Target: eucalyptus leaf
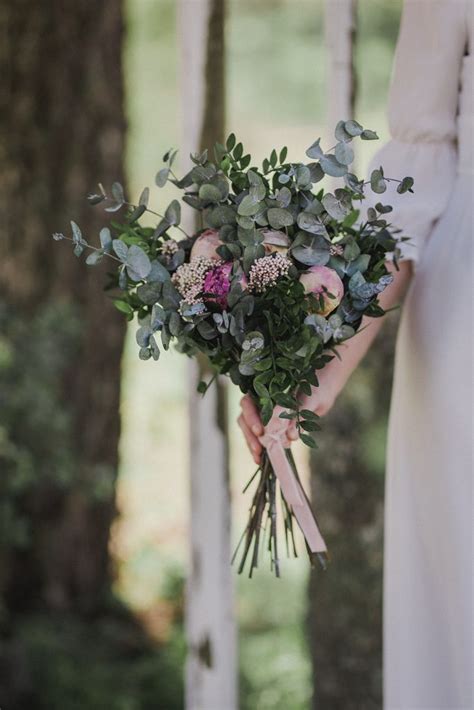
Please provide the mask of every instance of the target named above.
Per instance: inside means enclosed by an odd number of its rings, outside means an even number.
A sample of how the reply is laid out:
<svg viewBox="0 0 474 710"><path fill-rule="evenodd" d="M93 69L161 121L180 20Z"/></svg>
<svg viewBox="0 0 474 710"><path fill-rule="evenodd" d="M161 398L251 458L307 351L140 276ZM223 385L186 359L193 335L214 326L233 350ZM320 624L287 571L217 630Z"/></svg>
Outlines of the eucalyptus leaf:
<svg viewBox="0 0 474 710"><path fill-rule="evenodd" d="M206 202L218 202L222 199L221 192L215 185L209 183L205 183L200 186L199 191L199 198Z"/></svg>
<svg viewBox="0 0 474 710"><path fill-rule="evenodd" d="M336 190L334 195L330 193L325 194L322 199L322 204L332 218L336 220L342 220L350 213L352 206L351 200L349 194L343 189Z"/></svg>
<svg viewBox="0 0 474 710"><path fill-rule="evenodd" d="M77 223L71 220L70 225L71 225L72 233L72 237L74 244L82 244L84 240L83 239L81 230Z"/></svg>
<svg viewBox="0 0 474 710"><path fill-rule="evenodd" d="M371 174L370 179L371 188L374 193L380 194L386 191L386 181L385 181L382 168L374 169Z"/></svg>
<svg viewBox="0 0 474 710"><path fill-rule="evenodd" d="M144 214L146 210L146 206L143 204L139 205L138 205L133 209L128 218L128 221L131 223L138 221L143 214Z"/></svg>
<svg viewBox="0 0 474 710"><path fill-rule="evenodd" d="M167 268L157 260L152 260L149 273L147 275L146 279L148 283L163 283L171 279L170 274Z"/></svg>
<svg viewBox="0 0 474 710"><path fill-rule="evenodd" d="M335 148L335 156L339 163L345 165L349 165L353 162L354 158L354 152L351 146L344 142L339 142Z"/></svg>
<svg viewBox="0 0 474 710"><path fill-rule="evenodd" d="M309 314L305 319L304 323L312 328L324 344L328 342L332 338L333 331L330 325L326 319L322 316L318 314Z"/></svg>
<svg viewBox="0 0 474 710"><path fill-rule="evenodd" d="M142 206L147 207L149 202L149 197L150 191L148 187L145 187L142 192L139 199L139 205Z"/></svg>
<svg viewBox="0 0 474 710"><path fill-rule="evenodd" d="M133 244L129 247L126 259L126 264L134 273L138 275L140 279L145 279L151 271L151 263L149 258L145 251L136 244Z"/></svg>
<svg viewBox="0 0 474 710"><path fill-rule="evenodd" d="M144 325L137 330L135 338L138 345L143 348L147 348L149 345L150 337L153 333L152 329L148 326Z"/></svg>
<svg viewBox="0 0 474 710"><path fill-rule="evenodd" d="M314 159L318 159L322 157L324 153L323 152L320 146L320 140L319 138L306 150L306 154L309 158Z"/></svg>
<svg viewBox="0 0 474 710"><path fill-rule="evenodd" d="M181 217L181 208L180 204L177 200L173 200L167 208L165 212L165 217L167 221L168 221L170 225L179 225Z"/></svg>
<svg viewBox="0 0 474 710"><path fill-rule="evenodd" d="M353 261L359 257L360 253L360 248L355 240L351 239L344 247L344 258L348 261Z"/></svg>
<svg viewBox="0 0 474 710"><path fill-rule="evenodd" d="M300 212L297 218L297 223L300 228L305 231L315 234L319 234L326 231L324 226L316 215L310 212Z"/></svg>
<svg viewBox="0 0 474 710"><path fill-rule="evenodd" d="M161 283L157 282L141 284L137 289L137 295L140 300L146 305L152 305L156 303L160 297L162 288Z"/></svg>
<svg viewBox="0 0 474 710"><path fill-rule="evenodd" d="M247 217L255 215L259 211L261 207L260 202L251 195L246 195L240 203L237 210L238 214Z"/></svg>
<svg viewBox="0 0 474 710"><path fill-rule="evenodd" d="M336 139L339 141L347 141L352 140L352 135L348 133L345 129L345 122L341 120L337 123L334 134Z"/></svg>
<svg viewBox="0 0 474 710"><path fill-rule="evenodd" d="M86 263L87 265L94 266L98 264L103 260L104 256L104 252L101 250L95 250L89 254L86 259Z"/></svg>
<svg viewBox="0 0 474 710"><path fill-rule="evenodd" d="M280 229L284 227L290 226L294 223L294 219L292 214L289 210L282 208L270 208L267 212L268 221L272 228L276 229Z"/></svg>
<svg viewBox="0 0 474 710"><path fill-rule="evenodd" d="M319 162L308 163L307 167L310 171L311 181L313 184L318 182L323 179L325 174Z"/></svg>
<svg viewBox="0 0 474 710"><path fill-rule="evenodd" d="M393 209L394 208L390 205L383 205L383 204L379 202L375 205L375 209L381 214L385 214L390 213Z"/></svg>
<svg viewBox="0 0 474 710"><path fill-rule="evenodd" d="M364 181L359 179L354 173L348 173L344 176L344 180L347 187L357 194L362 196L364 193Z"/></svg>
<svg viewBox="0 0 474 710"><path fill-rule="evenodd" d="M334 155L329 154L321 157L320 162L321 167L324 172L328 175L334 177L340 177L344 176L347 172L347 167L339 162Z"/></svg>
<svg viewBox="0 0 474 710"><path fill-rule="evenodd" d="M160 351L155 339L153 336L151 336L149 342L150 351L153 358L156 362L159 359L160 355Z"/></svg>
<svg viewBox="0 0 474 710"><path fill-rule="evenodd" d="M109 228L105 227L100 230L99 237L102 249L106 252L110 252L112 248L112 238L111 233Z"/></svg>
<svg viewBox="0 0 474 710"><path fill-rule="evenodd" d="M364 129L360 135L361 140L378 140L379 137L376 132L373 131L368 129Z"/></svg>
<svg viewBox="0 0 474 710"><path fill-rule="evenodd" d="M354 120L349 120L344 123L344 129L349 135L353 137L360 136L364 130L360 123Z"/></svg>
<svg viewBox="0 0 474 710"><path fill-rule="evenodd" d="M288 187L284 186L278 190L276 194L276 199L278 206L284 208L288 207L290 203L292 198L292 194Z"/></svg>
<svg viewBox="0 0 474 710"><path fill-rule="evenodd" d="M299 165L296 169L296 180L298 187L304 187L308 186L311 182L311 173L308 167L304 165Z"/></svg>
<svg viewBox="0 0 474 710"><path fill-rule="evenodd" d="M112 195L115 200L117 204L123 204L125 201L124 191L122 186L119 182L115 182L112 184L111 191Z"/></svg>
<svg viewBox="0 0 474 710"><path fill-rule="evenodd" d="M206 340L211 340L215 338L218 334L214 326L213 326L205 320L200 322L197 326L197 330L200 335Z"/></svg>
<svg viewBox="0 0 474 710"><path fill-rule="evenodd" d="M363 274L367 271L371 258L369 254L361 254L356 258L347 266L346 271L347 275L351 276L357 271Z"/></svg>
<svg viewBox="0 0 474 710"><path fill-rule="evenodd" d="M404 177L400 184L397 187L397 193L402 194L403 194L409 191L409 192L413 192L412 188L414 184L414 179L411 177Z"/></svg>
<svg viewBox="0 0 474 710"><path fill-rule="evenodd" d="M116 255L122 262L126 262L128 253L128 248L126 244L122 240L118 239L114 239L112 243L113 249Z"/></svg>
<svg viewBox="0 0 474 710"><path fill-rule="evenodd" d="M233 225L236 221L236 209L228 205L219 205L207 214L207 221L210 226L217 228L227 225Z"/></svg>
<svg viewBox="0 0 474 710"><path fill-rule="evenodd" d="M323 266L329 261L330 255L330 244L325 238L319 235L314 235L303 232L299 232L291 248L291 253L294 258L301 263L308 266L312 266L316 265Z"/></svg>
<svg viewBox="0 0 474 710"><path fill-rule="evenodd" d="M249 192L250 196L258 202L262 201L265 198L267 193L265 185L262 183L251 186Z"/></svg>

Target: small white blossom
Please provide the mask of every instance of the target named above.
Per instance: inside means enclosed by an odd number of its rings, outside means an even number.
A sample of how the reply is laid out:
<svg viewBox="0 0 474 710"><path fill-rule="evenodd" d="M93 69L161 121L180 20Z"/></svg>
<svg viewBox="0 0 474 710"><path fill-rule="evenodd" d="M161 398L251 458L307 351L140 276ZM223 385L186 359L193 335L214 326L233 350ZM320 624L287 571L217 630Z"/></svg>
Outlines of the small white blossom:
<svg viewBox="0 0 474 710"><path fill-rule="evenodd" d="M178 243L175 239L171 239L164 242L163 243L160 248L160 253L164 256L168 257L172 257L180 248Z"/></svg>
<svg viewBox="0 0 474 710"><path fill-rule="evenodd" d="M202 299L201 295L204 288L204 280L207 273L216 266L216 260L199 256L194 258L188 263L182 264L177 270L171 280L187 304L191 305L201 303Z"/></svg>
<svg viewBox="0 0 474 710"><path fill-rule="evenodd" d="M344 252L344 249L342 245L335 244L331 244L329 251L331 256L342 256Z"/></svg>
<svg viewBox="0 0 474 710"><path fill-rule="evenodd" d="M276 284L279 279L288 275L292 263L290 259L278 253L270 256L266 256L256 260L250 269L249 276L249 290L260 294Z"/></svg>

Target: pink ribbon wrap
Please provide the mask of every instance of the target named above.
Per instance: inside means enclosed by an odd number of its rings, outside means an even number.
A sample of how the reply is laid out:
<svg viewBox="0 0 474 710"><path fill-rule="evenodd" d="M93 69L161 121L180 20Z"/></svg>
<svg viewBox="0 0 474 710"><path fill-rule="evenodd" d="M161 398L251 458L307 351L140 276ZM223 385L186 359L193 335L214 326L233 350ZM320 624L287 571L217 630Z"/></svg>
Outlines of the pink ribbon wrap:
<svg viewBox="0 0 474 710"><path fill-rule="evenodd" d="M327 553L327 548L318 526L312 510L301 484L297 478L284 450L290 448L291 444L286 435L288 420L280 419L279 414L285 409L277 408L259 441L266 450L276 476L280 484L285 500L292 509L299 526L305 538L309 548L314 553Z"/></svg>

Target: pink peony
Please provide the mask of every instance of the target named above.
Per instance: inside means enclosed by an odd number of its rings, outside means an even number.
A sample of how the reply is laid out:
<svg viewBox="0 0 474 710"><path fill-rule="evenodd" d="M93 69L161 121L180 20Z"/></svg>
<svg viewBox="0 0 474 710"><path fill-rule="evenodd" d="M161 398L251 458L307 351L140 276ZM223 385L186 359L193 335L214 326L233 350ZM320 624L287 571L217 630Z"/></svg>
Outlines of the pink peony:
<svg viewBox="0 0 474 710"><path fill-rule="evenodd" d="M207 229L199 235L193 245L190 256L191 260L197 257L204 257L208 259L212 259L219 260L220 258L216 250L222 243L220 239L218 230L212 229Z"/></svg>
<svg viewBox="0 0 474 710"><path fill-rule="evenodd" d="M321 315L326 316L336 309L343 297L344 293L344 288L343 283L336 271L330 268L323 266L313 266L300 276L300 281L303 285L306 293L321 294L324 304L323 308L317 311ZM332 298L328 295L331 294Z"/></svg>
<svg viewBox="0 0 474 710"><path fill-rule="evenodd" d="M231 285L230 276L232 268L232 262L224 262L218 264L210 271L206 275L204 281L204 300L213 302L219 305L223 308L227 308L227 298Z"/></svg>
<svg viewBox="0 0 474 710"><path fill-rule="evenodd" d="M290 244L288 236L283 231L263 229L262 232L264 238L263 245L267 255L277 252L284 256L287 254Z"/></svg>

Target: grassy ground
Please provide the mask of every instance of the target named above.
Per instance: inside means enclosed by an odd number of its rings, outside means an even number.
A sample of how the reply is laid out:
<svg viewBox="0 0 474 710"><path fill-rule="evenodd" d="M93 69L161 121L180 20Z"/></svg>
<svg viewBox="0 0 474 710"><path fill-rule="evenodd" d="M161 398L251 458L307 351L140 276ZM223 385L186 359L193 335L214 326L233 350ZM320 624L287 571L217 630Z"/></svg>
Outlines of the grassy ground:
<svg viewBox="0 0 474 710"><path fill-rule="evenodd" d="M131 331L124 359L122 408L123 424L119 502L121 517L115 527L112 543L119 572L117 587L120 595L137 610L149 610L158 605L170 572L186 568L188 496L186 434L186 359L169 352L158 364L139 362ZM247 149L262 159L274 146L289 145L289 156L301 160L305 149L324 129L326 91L325 58L322 29L323 4L314 0L230 0L228 23L228 128L239 134ZM304 633L307 566L304 558L284 564L284 578L275 582L267 572L260 572L255 580L238 579L238 603L242 668L245 686L243 708L301 710L308 707L311 690L310 667ZM170 145L178 145L180 111L193 109L179 105L178 84L179 72L174 3L169 0L128 0L126 62L129 132L127 164L130 188L135 195L146 183L151 186L162 155ZM387 137L384 107L400 2L361 0L357 60L359 92L357 119ZM240 489L254 469L234 424L231 439L235 538L242 526L249 498L240 497ZM358 158L360 167L365 167L375 146L367 142ZM237 412L237 394L232 393L232 412ZM160 199L165 203L169 196L160 192Z"/></svg>

